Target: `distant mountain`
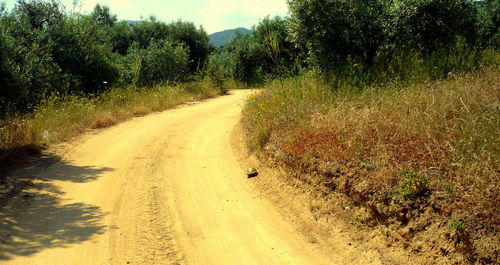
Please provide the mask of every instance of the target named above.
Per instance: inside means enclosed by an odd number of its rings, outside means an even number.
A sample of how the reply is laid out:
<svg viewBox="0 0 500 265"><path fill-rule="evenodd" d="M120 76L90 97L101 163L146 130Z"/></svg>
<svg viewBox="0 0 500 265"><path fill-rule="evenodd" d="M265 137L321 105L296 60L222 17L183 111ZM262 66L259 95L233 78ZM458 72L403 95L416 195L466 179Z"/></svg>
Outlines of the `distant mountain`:
<svg viewBox="0 0 500 265"><path fill-rule="evenodd" d="M219 32L214 33L209 35L209 39L210 39L209 43L217 47L225 46L231 39L236 33L239 29L239 31L244 34L248 34L251 33L251 30L244 28L235 28L237 29L232 29L226 30Z"/></svg>

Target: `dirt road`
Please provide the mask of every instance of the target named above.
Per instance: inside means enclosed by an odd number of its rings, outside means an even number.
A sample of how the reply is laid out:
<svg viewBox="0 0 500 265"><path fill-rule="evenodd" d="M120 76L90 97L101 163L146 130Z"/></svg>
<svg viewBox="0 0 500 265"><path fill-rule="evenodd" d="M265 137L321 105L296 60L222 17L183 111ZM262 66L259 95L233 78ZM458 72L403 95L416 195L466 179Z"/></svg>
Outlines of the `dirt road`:
<svg viewBox="0 0 500 265"><path fill-rule="evenodd" d="M270 204L254 191L244 173L245 167L236 159L234 147L231 143L231 133L239 121L243 101L250 91L234 91L232 95L222 97L191 106L187 106L135 119L92 135L86 135L76 143L62 148L60 160L45 167L36 167L16 173L35 179L35 184L8 205L1 214L0 233L0 263L11 264L258 264L334 264L339 261L329 260L311 243L294 231L291 225L281 218Z"/></svg>

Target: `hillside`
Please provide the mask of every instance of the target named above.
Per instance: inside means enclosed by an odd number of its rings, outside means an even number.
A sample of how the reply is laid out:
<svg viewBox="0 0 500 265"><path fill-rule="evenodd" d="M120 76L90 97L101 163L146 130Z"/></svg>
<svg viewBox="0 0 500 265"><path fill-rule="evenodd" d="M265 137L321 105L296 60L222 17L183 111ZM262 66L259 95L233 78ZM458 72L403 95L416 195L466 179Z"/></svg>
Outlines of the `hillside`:
<svg viewBox="0 0 500 265"><path fill-rule="evenodd" d="M217 47L225 46L230 39L235 35L238 30L244 34L247 34L251 32L251 30L244 28L235 28L237 29L232 29L226 30L219 32L214 33L209 35L210 40L210 44L211 44Z"/></svg>

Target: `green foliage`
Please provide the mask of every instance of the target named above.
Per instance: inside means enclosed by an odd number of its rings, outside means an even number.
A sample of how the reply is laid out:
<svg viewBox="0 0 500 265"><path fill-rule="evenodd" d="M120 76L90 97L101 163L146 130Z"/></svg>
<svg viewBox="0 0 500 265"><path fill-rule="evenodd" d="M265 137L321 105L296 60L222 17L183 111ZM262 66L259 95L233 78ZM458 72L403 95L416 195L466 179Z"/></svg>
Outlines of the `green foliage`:
<svg viewBox="0 0 500 265"><path fill-rule="evenodd" d="M185 44L189 51L189 68L191 73L194 74L197 69L202 69L208 55L209 51L208 43L209 39L207 34L202 27L196 28L194 24L190 22L179 21L168 24L158 21L153 16L150 19L141 23L132 26L132 32L133 40L138 43L140 48L147 48L149 45L151 40L163 40L167 39L173 41Z"/></svg>
<svg viewBox="0 0 500 265"><path fill-rule="evenodd" d="M114 24L117 20L116 15L111 14L108 6L102 6L98 3L91 14L92 17L98 24L106 26L113 26Z"/></svg>
<svg viewBox="0 0 500 265"><path fill-rule="evenodd" d="M457 218L453 216L452 216L450 220L450 228L451 228L456 231L456 232L461 233L465 232L466 228L466 226L461 218Z"/></svg>
<svg viewBox="0 0 500 265"><path fill-rule="evenodd" d="M394 0L379 1L349 0L289 0L288 3L292 14L289 23L290 37L296 44L308 47L310 62L329 78L334 77L334 87L338 81L338 77L352 70L351 65L359 65L358 72L364 74L372 72L377 61L393 61L403 53L413 53L423 60L437 58L444 59L443 53L451 54L452 49L458 45L467 46L474 45L476 12L473 3L468 0L412 0L408 1ZM493 21L491 14L483 10L486 18L482 21ZM492 32L486 28L492 28L493 23L489 22L483 27L485 32Z"/></svg>
<svg viewBox="0 0 500 265"><path fill-rule="evenodd" d="M229 55L226 51L225 53L215 53L210 56L207 61L205 68L205 73L210 79L214 86L218 88L222 94L228 93L224 86L224 81L225 81L232 77L232 62Z"/></svg>
<svg viewBox="0 0 500 265"><path fill-rule="evenodd" d="M224 50L228 52L233 60L234 72L234 78L250 85L260 84L265 80L289 76L297 73L302 65L301 60L302 50L298 49L289 39L286 24L286 20L280 17L271 18L266 17L255 26L250 34L245 34L238 32L226 46Z"/></svg>
<svg viewBox="0 0 500 265"><path fill-rule="evenodd" d="M118 76L117 70L113 64L111 50L107 43L106 32L97 22L87 17L65 15L57 1L18 1L14 9L10 12L2 12L0 17L1 33L1 45L5 47L4 54L7 58L3 59L2 66L5 73L2 82L7 83L3 88L9 104L2 105L1 113L5 113L7 105L13 110L25 110L51 93L72 91L76 92L95 93L106 89L114 83Z"/></svg>
<svg viewBox="0 0 500 265"><path fill-rule="evenodd" d="M67 17L61 26L61 30L53 34L54 45L53 56L54 60L61 68L66 80L68 81L72 90L88 93L96 93L105 90L113 85L117 81L119 73L111 58L113 58L111 48L108 44L109 40L105 30L95 21L88 17Z"/></svg>
<svg viewBox="0 0 500 265"><path fill-rule="evenodd" d="M28 2L20 1L14 10L10 13L4 12L0 13L0 64L1 70L0 85L2 92L0 96L0 116L9 110L26 110L30 105L39 100L46 94L58 88L64 88L65 83L61 81L60 67L55 63L52 57L53 47L53 42L50 37L51 31L56 30L61 21L60 11L54 3ZM36 10L31 12L28 10Z"/></svg>
<svg viewBox="0 0 500 265"><path fill-rule="evenodd" d="M132 63L132 83L137 86L151 86L165 82L173 82L182 81L188 73L188 51L186 47L180 44L176 44L168 40L151 40L151 42L147 48L138 50L137 45L132 48L129 55Z"/></svg>
<svg viewBox="0 0 500 265"><path fill-rule="evenodd" d="M387 33L388 42L393 45L404 46L417 49L426 53L430 53L444 47L453 46L457 41L457 37L462 37L472 41L474 32L475 11L471 1L465 0L409 0L404 1L398 0L393 0L387 8L387 19L384 26Z"/></svg>
<svg viewBox="0 0 500 265"><path fill-rule="evenodd" d="M476 2L477 14L477 21L475 29L477 33L477 41L480 46L485 47L500 47L500 2L496 0L485 0Z"/></svg>
<svg viewBox="0 0 500 265"><path fill-rule="evenodd" d="M414 171L406 171L401 173L401 175L405 180L400 189L401 193L404 198L414 198L418 196L423 194L426 191L427 187L428 179L424 177L421 176L418 171L412 170Z"/></svg>
<svg viewBox="0 0 500 265"><path fill-rule="evenodd" d="M252 33L263 47L266 55L265 59L265 63L263 67L266 74L275 77L283 77L297 74L300 67L303 53L303 51L299 49L290 41L286 23L287 20L278 16L271 18L268 16L261 20L254 28Z"/></svg>
<svg viewBox="0 0 500 265"><path fill-rule="evenodd" d="M262 83L264 80L263 66L265 61L265 51L263 46L259 43L257 38L252 34L244 35L238 32L236 35L226 47L227 50L231 55L234 61L234 78L250 85Z"/></svg>
<svg viewBox="0 0 500 265"><path fill-rule="evenodd" d="M184 43L189 50L189 68L191 73L195 73L197 70L202 69L208 56L209 50L208 44L209 40L208 35L202 27L197 28L192 22L177 21L167 25L168 34L168 38L178 42Z"/></svg>
<svg viewBox="0 0 500 265"><path fill-rule="evenodd" d="M310 52L312 62L320 67L321 70L327 73L332 72L345 64L345 63L350 56L370 64L374 57L378 48L383 40L382 33L383 32L382 23L383 7L381 1L369 0L351 0L347 1L335 0L288 0L290 10L292 14L290 21L291 38L296 42L308 47Z"/></svg>
<svg viewBox="0 0 500 265"><path fill-rule="evenodd" d="M134 33L132 29L127 22L123 21L114 24L110 29L111 44L113 52L119 53L121 55L126 55L130 47L134 41Z"/></svg>
<svg viewBox="0 0 500 265"><path fill-rule="evenodd" d="M130 25L126 22L116 22L116 17L107 6L97 5L89 16L76 13L66 13L60 3L55 0L19 0L13 10L6 10L4 4L0 5L0 101L0 117L9 112L30 111L43 99L54 93L71 94L97 94L107 90L116 85L125 86L129 85L150 86L164 82L173 82L185 80L188 74L193 74L198 70L203 68L209 52L208 37L203 28L196 28L193 23L179 21L168 24L158 21L153 17L142 23Z"/></svg>

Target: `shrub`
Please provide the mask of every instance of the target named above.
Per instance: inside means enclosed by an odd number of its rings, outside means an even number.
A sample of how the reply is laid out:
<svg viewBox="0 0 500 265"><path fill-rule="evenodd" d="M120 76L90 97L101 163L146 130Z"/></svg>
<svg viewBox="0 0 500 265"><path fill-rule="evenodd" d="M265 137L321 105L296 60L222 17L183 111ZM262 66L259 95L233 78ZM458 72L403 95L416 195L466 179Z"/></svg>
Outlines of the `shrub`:
<svg viewBox="0 0 500 265"><path fill-rule="evenodd" d="M129 55L133 63L132 68L132 81L134 85L141 86L153 86L153 85L165 82L173 82L182 81L188 73L188 51L186 47L180 44L176 44L171 41L165 40L152 40L149 46L144 49L138 49L136 45L131 51Z"/></svg>
<svg viewBox="0 0 500 265"><path fill-rule="evenodd" d="M3 95L9 95L9 104L15 110L26 110L29 106L37 103L43 98L54 92L76 92L95 93L109 88L119 76L112 60L111 48L106 44L108 40L105 30L93 20L85 16L67 16L58 2L52 1L19 1L12 11L0 13L0 35L3 54L6 58L2 59L4 72L4 81L7 85L3 89L10 90Z"/></svg>
<svg viewBox="0 0 500 265"><path fill-rule="evenodd" d="M168 40L184 44L189 50L188 54L189 58L188 62L190 73L194 74L198 69L202 69L209 53L208 39L208 35L202 27L196 28L193 23L180 21L174 22L169 24L159 21L154 17L150 17L150 19L134 25L132 27L134 41L137 42L140 48L145 48L149 46L152 40L158 41L163 40Z"/></svg>
<svg viewBox="0 0 500 265"><path fill-rule="evenodd" d="M205 67L205 71L206 75L211 79L212 84L220 90L222 94L226 94L227 90L224 87L224 81L225 81L232 77L232 66L229 55L226 53L219 54L213 54L208 58L207 63Z"/></svg>
<svg viewBox="0 0 500 265"><path fill-rule="evenodd" d="M405 1L395 0L387 8L387 14L388 18L385 22L385 29L388 35L387 38L390 45L396 45L399 47L415 48L426 53L430 53L444 47L452 46L458 41L457 37L462 37L472 42L474 34L475 10L471 1L465 0L409 0Z"/></svg>
<svg viewBox="0 0 500 265"><path fill-rule="evenodd" d="M483 1L476 1L477 15L477 20L475 29L477 33L477 44L482 47L492 47L496 48L500 47L500 2L495 0L487 0Z"/></svg>
<svg viewBox="0 0 500 265"><path fill-rule="evenodd" d="M227 44L226 49L232 56L234 71L234 78L243 82L249 85L259 84L263 83L264 79L263 67L265 64L265 49L255 36L251 34L245 35L237 33L235 37Z"/></svg>
<svg viewBox="0 0 500 265"><path fill-rule="evenodd" d="M383 39L382 30L382 15L383 7L380 1L348 0L350 1L330 0L289 0L288 2L291 15L290 25L291 37L296 43L304 43L308 48L310 52L312 62L320 67L323 72L329 73L341 67L343 67L347 59L351 56L370 64L375 56L377 50Z"/></svg>
<svg viewBox="0 0 500 265"><path fill-rule="evenodd" d="M427 188L426 186L428 182L427 178L421 176L418 171L412 170L414 171L405 171L401 173L402 176L404 180L403 186L402 184L401 189L401 194L402 194L404 198L413 198L423 194Z"/></svg>

